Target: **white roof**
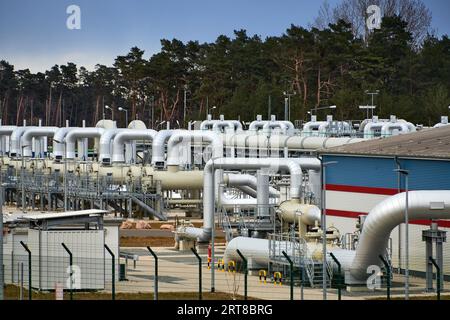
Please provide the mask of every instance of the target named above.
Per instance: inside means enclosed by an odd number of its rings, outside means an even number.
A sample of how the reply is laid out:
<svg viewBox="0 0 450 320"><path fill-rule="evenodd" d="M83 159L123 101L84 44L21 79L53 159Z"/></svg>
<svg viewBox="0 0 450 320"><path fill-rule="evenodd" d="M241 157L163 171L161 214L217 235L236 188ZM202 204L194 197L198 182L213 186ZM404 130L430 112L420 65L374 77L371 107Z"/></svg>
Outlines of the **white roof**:
<svg viewBox="0 0 450 320"><path fill-rule="evenodd" d="M30 214L20 217L20 219L29 220L45 220L63 218L71 217L88 216L92 215L105 214L109 212L106 210L91 209L89 210L74 211L60 212L54 213L34 214Z"/></svg>

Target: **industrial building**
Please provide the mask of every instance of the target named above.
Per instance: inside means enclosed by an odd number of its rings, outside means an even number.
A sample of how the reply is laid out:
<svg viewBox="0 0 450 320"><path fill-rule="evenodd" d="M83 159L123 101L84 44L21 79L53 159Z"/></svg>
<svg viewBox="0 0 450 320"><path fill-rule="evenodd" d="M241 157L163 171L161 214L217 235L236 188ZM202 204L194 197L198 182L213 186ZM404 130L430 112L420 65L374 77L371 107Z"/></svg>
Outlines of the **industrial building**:
<svg viewBox="0 0 450 320"><path fill-rule="evenodd" d="M332 163L326 169L326 210L328 224L332 224L344 234L348 234L347 240L351 245L352 237L358 237L353 233L359 217L368 215L370 211L384 200L405 190L406 177L394 170L401 169L408 171L408 191L431 190L450 190L450 126L439 126L439 128L423 130L415 133L327 149L319 152L325 163ZM432 219L410 220L409 246L410 268L420 274L425 272L428 258L425 254L425 243L422 238L422 232L430 228ZM405 226L401 225L395 228L391 234L390 249L394 268L405 268ZM450 222L446 220L437 220L438 226L444 231L450 231ZM444 253L444 273L448 274L450 270L450 255ZM449 243L444 243L444 252L449 252Z"/></svg>
<svg viewBox="0 0 450 320"><path fill-rule="evenodd" d="M180 220L173 235L179 249L189 249L194 245L200 253L212 246L212 262L242 262L237 250L247 257L249 270L267 270L269 274L286 270L289 265L283 251L291 257L298 271L304 273L310 287L331 286L339 270L334 258L340 262L347 286L366 285L368 268L374 265L384 267L379 256L392 263L391 267L403 267L397 256L404 254L403 243L399 241L397 227L402 224L405 210L409 205L411 218L411 232L410 269L419 272L425 272L427 251L422 240L422 230L430 228L430 220L445 220L450 218L449 151L448 138L450 127L443 122L432 129L419 128L405 120L392 116L388 119L367 119L356 124L351 121L336 121L330 116L323 122L315 117L300 127L274 117L264 121L260 115L247 126L239 121L221 118L214 120L210 116L198 127L185 130L168 128L158 131L147 129L142 121L134 120L125 128L118 128L114 121L102 120L94 127L71 127L17 126L0 126L1 179L5 203L27 213L22 218L29 222L27 240L35 251L45 250L45 239L75 243L80 238L90 242L87 254L93 257L104 255L105 234L101 232L103 223L95 217L82 215L85 229L49 231L44 228L51 219L43 215L33 216L33 212L53 212L52 219L62 219L67 212L97 210L123 218L172 219L172 210L183 210L186 218L202 218L203 226L199 228ZM223 256L215 256L214 237L217 228L225 232L227 244ZM101 289L105 281L96 282L103 272L99 266L91 279L83 285L85 289ZM408 171L410 203L406 202L404 180L395 169ZM449 258L445 253L443 259L436 259L449 272ZM62 255L65 251L58 245L58 251L48 251L48 255ZM441 231L450 226L447 221L438 221ZM93 219L98 228L91 230L88 222ZM51 280L40 289L48 289L54 284ZM38 270L48 269L43 261ZM432 239L440 243L446 239L442 237Z"/></svg>

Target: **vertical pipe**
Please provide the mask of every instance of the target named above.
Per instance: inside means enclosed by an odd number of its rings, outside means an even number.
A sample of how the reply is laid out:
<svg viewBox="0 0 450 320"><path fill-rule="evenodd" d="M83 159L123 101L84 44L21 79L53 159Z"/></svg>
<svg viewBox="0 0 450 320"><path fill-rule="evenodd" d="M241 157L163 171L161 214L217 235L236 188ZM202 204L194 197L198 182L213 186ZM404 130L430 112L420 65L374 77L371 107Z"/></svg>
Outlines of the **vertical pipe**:
<svg viewBox="0 0 450 320"><path fill-rule="evenodd" d="M3 253L3 213L2 209L3 205L3 186L0 186L0 301L4 300L4 282Z"/></svg>
<svg viewBox="0 0 450 320"><path fill-rule="evenodd" d="M322 218L322 222L321 220L323 234L322 245L323 249L322 256L323 261L322 262L323 266L322 267L322 275L323 279L322 280L323 300L327 300L327 282L326 259L326 253L327 255L326 246L326 202L325 198L326 188L326 167L321 160L322 184Z"/></svg>
<svg viewBox="0 0 450 320"><path fill-rule="evenodd" d="M405 272L405 300L409 300L409 227L408 206L409 206L408 199L408 182L409 177L406 173L405 180L405 186L406 190L405 194L406 198L405 217L405 225L405 256L406 254L405 261L406 265Z"/></svg>

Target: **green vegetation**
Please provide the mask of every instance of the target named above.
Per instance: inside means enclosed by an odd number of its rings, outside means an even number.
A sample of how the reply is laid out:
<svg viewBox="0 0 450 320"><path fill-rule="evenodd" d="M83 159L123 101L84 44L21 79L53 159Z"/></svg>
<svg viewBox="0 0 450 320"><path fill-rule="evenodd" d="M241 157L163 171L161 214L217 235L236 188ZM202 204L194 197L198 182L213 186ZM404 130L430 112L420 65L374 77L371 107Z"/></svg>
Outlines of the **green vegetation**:
<svg viewBox="0 0 450 320"><path fill-rule="evenodd" d="M376 97L377 113L381 118L394 114L417 124L432 125L439 121L441 115L447 115L450 102L450 38L446 35L441 38L428 35L417 46L417 40L401 17L395 15L383 18L381 29L376 29L365 37L354 35L351 24L340 20L321 29L313 27L309 29L292 25L281 36L262 39L258 36L249 36L245 30L235 31L233 39L221 34L214 43L201 43L197 41L161 40L161 50L148 59L144 58L144 51L134 46L127 55L117 57L113 66L97 65L96 70L89 71L70 62L65 65L56 65L44 73L31 73L28 69L16 71L7 61L0 61L0 116L5 124L21 124L22 119L33 119L34 125L40 117L46 125L64 125L64 120L69 118L71 125L81 125L81 120L86 118L88 127L102 119L103 104L116 108L114 118L123 126L125 114L117 111L118 105L130 109L130 119L145 119L148 126L153 111L155 125L162 120L179 121L205 118L207 108L218 107L213 111L216 118L220 114L245 121L253 120L257 114L268 115L268 105L271 100L271 113L281 118L284 114L284 92L297 93L291 97L291 120L309 120L308 111L321 106L338 105L338 109L332 111L336 119L363 119L366 115L357 106L371 104L370 97L364 91L380 90L380 95ZM185 89L187 98L186 120L183 116ZM317 113L322 118L332 110L322 110ZM106 110L106 117L111 118L111 110Z"/></svg>

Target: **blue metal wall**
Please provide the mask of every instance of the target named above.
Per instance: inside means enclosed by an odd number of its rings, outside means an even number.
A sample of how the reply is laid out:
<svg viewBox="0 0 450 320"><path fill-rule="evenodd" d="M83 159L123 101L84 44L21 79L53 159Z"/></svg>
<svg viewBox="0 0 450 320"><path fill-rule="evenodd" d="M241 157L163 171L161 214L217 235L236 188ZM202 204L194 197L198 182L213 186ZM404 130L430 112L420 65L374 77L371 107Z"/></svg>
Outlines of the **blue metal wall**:
<svg viewBox="0 0 450 320"><path fill-rule="evenodd" d="M394 158L355 157L349 156L329 156L323 155L324 162L337 161L338 163L329 165L326 170L326 183L338 185L366 187L397 189L398 182L397 173L393 171L398 168ZM425 160L417 159L398 159L402 169L410 170L409 181L409 190L450 190L450 161Z"/></svg>

